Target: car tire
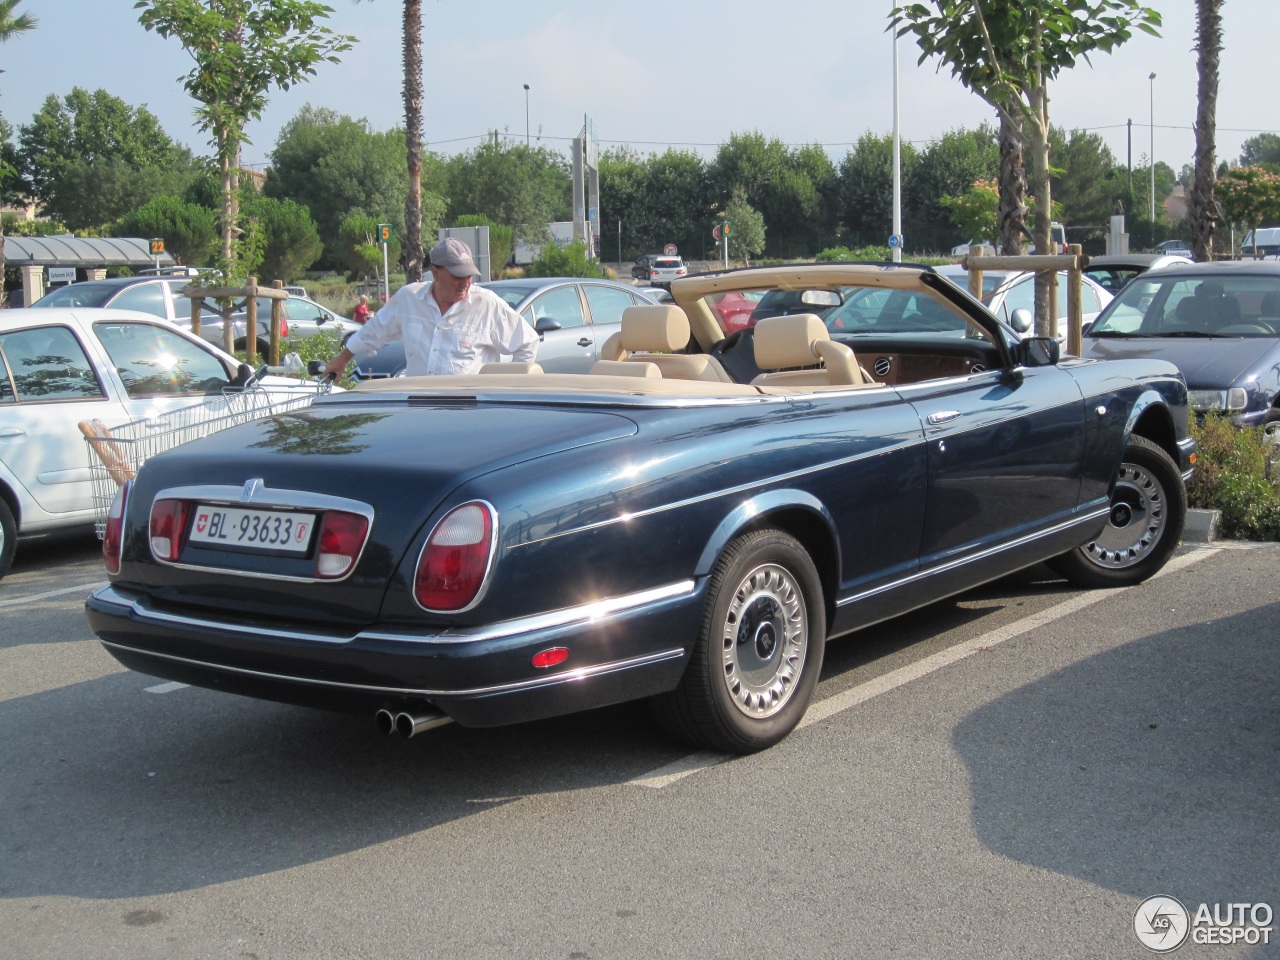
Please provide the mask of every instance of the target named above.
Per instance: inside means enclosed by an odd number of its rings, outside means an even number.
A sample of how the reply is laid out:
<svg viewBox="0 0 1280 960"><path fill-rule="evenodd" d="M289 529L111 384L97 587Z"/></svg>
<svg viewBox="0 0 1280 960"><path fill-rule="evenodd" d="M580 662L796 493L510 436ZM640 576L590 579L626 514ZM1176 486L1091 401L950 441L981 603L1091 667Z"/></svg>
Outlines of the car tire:
<svg viewBox="0 0 1280 960"><path fill-rule="evenodd" d="M700 632L681 682L675 690L652 699L651 705L658 723L676 738L720 752L752 753L779 743L800 722L810 702L822 667L827 621L821 583L809 554L797 540L779 530L765 529L746 533L728 544L712 571Z"/></svg>
<svg viewBox="0 0 1280 960"><path fill-rule="evenodd" d="M1262 428L1263 436L1268 443L1275 444L1280 444L1280 409L1272 408L1267 411Z"/></svg>
<svg viewBox="0 0 1280 960"><path fill-rule="evenodd" d="M1155 443L1140 436L1132 436L1128 443L1114 482L1107 525L1097 537L1050 561L1052 570L1076 585L1090 587L1123 587L1143 582L1162 568L1178 545L1185 522L1187 499L1181 473L1171 457Z"/></svg>
<svg viewBox="0 0 1280 960"><path fill-rule="evenodd" d="M17 539L17 525L13 513L5 499L0 498L0 578L4 577L10 569L16 551Z"/></svg>

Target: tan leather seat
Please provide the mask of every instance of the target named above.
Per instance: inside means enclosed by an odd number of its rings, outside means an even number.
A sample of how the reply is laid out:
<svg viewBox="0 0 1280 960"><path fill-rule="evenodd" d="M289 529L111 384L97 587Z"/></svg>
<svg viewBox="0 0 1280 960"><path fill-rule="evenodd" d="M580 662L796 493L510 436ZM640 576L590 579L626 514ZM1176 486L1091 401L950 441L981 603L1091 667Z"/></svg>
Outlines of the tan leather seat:
<svg viewBox="0 0 1280 960"><path fill-rule="evenodd" d="M689 321L683 310L676 305L662 304L658 305L635 305L625 309L621 321L621 330L606 341L600 352L600 362L650 363L656 365L664 378L731 383L735 382L714 358L703 354L678 354L688 345L691 335Z"/></svg>
<svg viewBox="0 0 1280 960"><path fill-rule="evenodd" d="M854 353L848 346L832 340L822 319L813 314L796 314L762 319L755 325L754 350L756 365L767 372L756 377L751 384L774 386L870 385L871 381L864 377ZM779 368L811 368L807 369L783 369ZM815 364L822 365L813 370Z"/></svg>
<svg viewBox="0 0 1280 960"><path fill-rule="evenodd" d="M500 361L483 364L478 372L482 374L541 374L545 371L539 364L533 361Z"/></svg>

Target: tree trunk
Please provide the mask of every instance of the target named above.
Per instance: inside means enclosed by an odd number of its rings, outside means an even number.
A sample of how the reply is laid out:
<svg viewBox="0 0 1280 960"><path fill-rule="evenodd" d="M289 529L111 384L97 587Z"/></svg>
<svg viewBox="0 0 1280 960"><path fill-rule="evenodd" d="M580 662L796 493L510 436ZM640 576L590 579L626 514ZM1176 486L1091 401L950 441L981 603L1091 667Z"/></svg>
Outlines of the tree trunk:
<svg viewBox="0 0 1280 960"><path fill-rule="evenodd" d="M1017 105L1012 105L1000 113L999 147L1000 151L998 237L1004 255L1023 255L1023 232L1027 213L1026 198L1026 182L1024 152L1025 143L1020 126L1011 118L1017 114Z"/></svg>
<svg viewBox="0 0 1280 960"><path fill-rule="evenodd" d="M403 95L406 125L408 192L405 204L405 243L403 249L408 283L422 281L424 256L421 217L421 181L423 130L422 17L420 0L404 0L404 91Z"/></svg>
<svg viewBox="0 0 1280 960"><path fill-rule="evenodd" d="M1037 71L1029 98L1033 115L1024 124L1031 161L1035 202L1033 234L1036 250L1040 254L1051 252L1051 224L1052 218L1049 155L1049 118L1047 89L1042 73ZM1056 333L1049 326L1049 295L1050 275L1037 273L1035 284L1035 331L1037 336L1052 336Z"/></svg>
<svg viewBox="0 0 1280 960"><path fill-rule="evenodd" d="M1193 257L1199 262L1214 259L1214 233L1220 216L1215 196L1216 104L1218 90L1220 53L1222 49L1222 0L1197 0L1198 103L1195 127L1195 169L1190 206Z"/></svg>

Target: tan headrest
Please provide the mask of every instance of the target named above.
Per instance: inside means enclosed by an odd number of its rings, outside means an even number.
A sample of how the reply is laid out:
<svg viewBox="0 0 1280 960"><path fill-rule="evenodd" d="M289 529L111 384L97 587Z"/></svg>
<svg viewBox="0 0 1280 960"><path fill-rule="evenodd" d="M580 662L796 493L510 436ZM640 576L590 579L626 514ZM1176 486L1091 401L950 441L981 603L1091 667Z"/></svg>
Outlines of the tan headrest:
<svg viewBox="0 0 1280 960"><path fill-rule="evenodd" d="M809 366L816 364L820 360L813 347L815 341L831 339L822 319L813 314L796 314L762 319L755 325L754 342L755 365L764 370Z"/></svg>
<svg viewBox="0 0 1280 960"><path fill-rule="evenodd" d="M628 361L601 360L595 362L588 372L593 375L625 376L662 379L661 369L653 363L646 362Z"/></svg>
<svg viewBox="0 0 1280 960"><path fill-rule="evenodd" d="M675 305L664 304L660 305L636 305L628 307L624 310L621 321L621 335L623 348L627 353L639 351L672 353L684 349L688 344L691 335L689 321L682 309Z"/></svg>

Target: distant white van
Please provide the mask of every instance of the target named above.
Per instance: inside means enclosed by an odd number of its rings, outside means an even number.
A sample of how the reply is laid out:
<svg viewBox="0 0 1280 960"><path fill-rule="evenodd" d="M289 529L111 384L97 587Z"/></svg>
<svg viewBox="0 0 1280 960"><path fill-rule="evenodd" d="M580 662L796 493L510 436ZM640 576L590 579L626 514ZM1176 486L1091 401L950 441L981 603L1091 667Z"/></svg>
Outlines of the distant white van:
<svg viewBox="0 0 1280 960"><path fill-rule="evenodd" d="M1257 229L1258 240L1257 244L1260 250L1255 249L1254 234L1252 230L1245 236L1240 249L1242 256L1250 257L1256 256L1259 252L1265 256L1274 256L1280 253L1280 227L1270 227Z"/></svg>

